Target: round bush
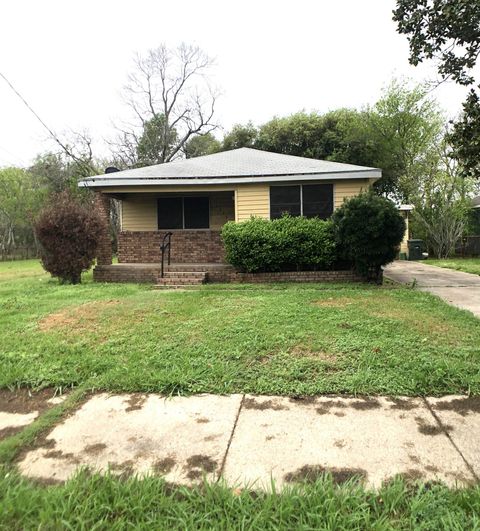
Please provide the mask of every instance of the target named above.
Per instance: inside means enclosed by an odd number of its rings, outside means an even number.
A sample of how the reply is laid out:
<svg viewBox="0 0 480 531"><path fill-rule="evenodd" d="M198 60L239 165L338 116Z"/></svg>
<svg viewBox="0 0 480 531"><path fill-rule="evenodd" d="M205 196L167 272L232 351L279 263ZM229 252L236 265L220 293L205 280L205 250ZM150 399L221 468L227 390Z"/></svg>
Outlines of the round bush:
<svg viewBox="0 0 480 531"><path fill-rule="evenodd" d="M81 282L81 272L89 269L93 264L103 228L101 220L91 207L82 204L65 191L55 196L51 202L40 214L35 225L35 232L41 248L41 259L44 269L53 276L58 277L61 281L76 284Z"/></svg>
<svg viewBox="0 0 480 531"><path fill-rule="evenodd" d="M346 258L352 260L357 271L369 280L381 281L382 271L381 266L385 265L394 260L405 232L405 221L394 204L389 200L370 192L361 194L347 201L335 211L332 217L336 240L342 255Z"/></svg>

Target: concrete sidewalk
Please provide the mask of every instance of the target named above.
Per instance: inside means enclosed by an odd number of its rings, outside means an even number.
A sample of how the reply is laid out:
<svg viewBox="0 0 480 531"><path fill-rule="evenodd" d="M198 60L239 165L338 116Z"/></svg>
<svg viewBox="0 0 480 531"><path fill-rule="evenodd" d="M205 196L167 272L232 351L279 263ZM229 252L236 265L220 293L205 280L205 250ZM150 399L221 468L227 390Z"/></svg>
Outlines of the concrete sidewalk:
<svg viewBox="0 0 480 531"><path fill-rule="evenodd" d="M236 395L224 396L213 395L167 398L157 395L115 395L100 394L91 396L81 407L48 433L37 448L31 449L18 464L22 474L44 480L66 480L82 464L103 472L108 468L119 473L162 474L172 483L189 484L201 481L204 473L210 481L222 477L232 486L249 485L268 489L273 478L278 486L315 477L329 470L340 483L354 475L363 477L366 485L377 487L397 474L428 480L439 480L453 486L461 486L478 482L480 472L480 399L463 397L427 398L361 398L319 397L299 399L270 396Z"/></svg>
<svg viewBox="0 0 480 531"><path fill-rule="evenodd" d="M463 309L469 310L478 317L480 317L480 276L430 265L425 264L421 262L407 261L395 261L387 266L384 273L385 277L397 282L411 285L414 281L417 288L423 291L427 291L440 297L448 303Z"/></svg>

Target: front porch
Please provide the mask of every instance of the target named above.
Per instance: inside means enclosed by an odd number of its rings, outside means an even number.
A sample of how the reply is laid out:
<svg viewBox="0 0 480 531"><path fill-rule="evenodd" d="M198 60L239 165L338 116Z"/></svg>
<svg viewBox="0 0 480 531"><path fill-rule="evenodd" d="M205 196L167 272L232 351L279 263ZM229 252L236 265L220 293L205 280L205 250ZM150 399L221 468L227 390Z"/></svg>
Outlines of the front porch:
<svg viewBox="0 0 480 531"><path fill-rule="evenodd" d="M223 263L172 263L169 265L165 264L164 278L161 277L161 265L159 261L155 263L121 263L106 265L97 265L93 272L94 280L98 282L123 282L146 283L158 285L164 284L169 286L186 285L195 285L202 284L206 282L230 282L235 275L235 269L230 265Z"/></svg>

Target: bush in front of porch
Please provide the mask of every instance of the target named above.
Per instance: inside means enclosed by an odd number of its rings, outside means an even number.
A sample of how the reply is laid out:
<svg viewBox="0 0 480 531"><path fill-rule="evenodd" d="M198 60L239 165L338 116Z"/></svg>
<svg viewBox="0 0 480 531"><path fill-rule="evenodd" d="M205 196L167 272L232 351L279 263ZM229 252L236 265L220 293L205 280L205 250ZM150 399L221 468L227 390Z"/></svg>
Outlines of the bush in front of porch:
<svg viewBox="0 0 480 531"><path fill-rule="evenodd" d="M229 222L223 226L222 234L226 255L226 260L241 271L250 273L257 272L308 270L331 270L336 262L338 253L335 241L332 222L314 218L294 217L287 215L278 219L270 220L253 217L249 220L241 223Z"/></svg>

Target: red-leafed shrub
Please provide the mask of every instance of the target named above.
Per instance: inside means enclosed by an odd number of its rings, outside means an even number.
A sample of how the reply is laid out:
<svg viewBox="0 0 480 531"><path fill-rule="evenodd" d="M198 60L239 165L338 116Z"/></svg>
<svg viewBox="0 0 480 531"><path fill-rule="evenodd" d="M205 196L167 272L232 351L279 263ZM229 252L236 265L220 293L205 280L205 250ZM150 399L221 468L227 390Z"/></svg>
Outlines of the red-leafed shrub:
<svg viewBox="0 0 480 531"><path fill-rule="evenodd" d="M62 282L76 284L81 282L81 272L89 269L93 264L103 228L101 219L95 212L91 205L84 205L66 191L56 195L53 199L41 212L35 224L35 232L41 248L41 259L44 269L52 275L59 278Z"/></svg>

